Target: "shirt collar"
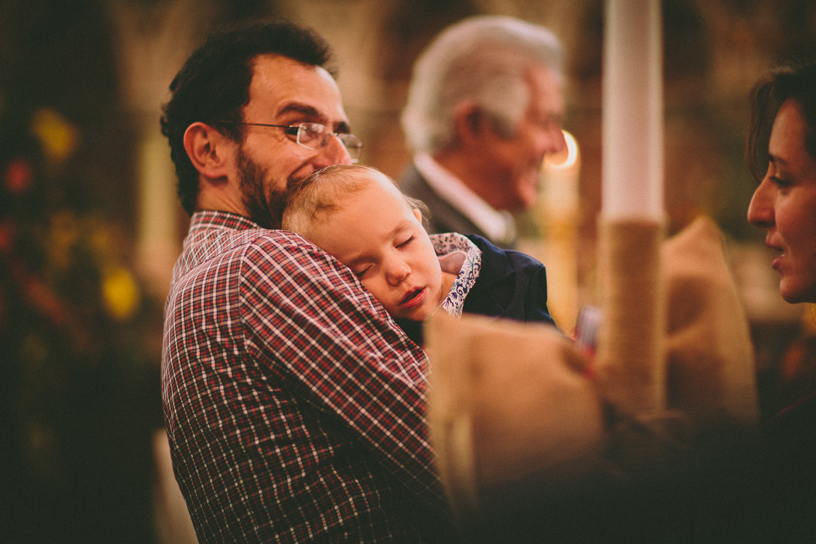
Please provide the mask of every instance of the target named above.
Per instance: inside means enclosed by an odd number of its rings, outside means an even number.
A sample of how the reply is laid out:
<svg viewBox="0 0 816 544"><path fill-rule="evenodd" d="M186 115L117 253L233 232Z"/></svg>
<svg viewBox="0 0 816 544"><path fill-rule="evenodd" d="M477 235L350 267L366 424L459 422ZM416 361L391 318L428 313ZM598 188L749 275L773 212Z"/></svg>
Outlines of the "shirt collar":
<svg viewBox="0 0 816 544"><path fill-rule="evenodd" d="M417 153L414 157L414 165L433 190L464 215L487 235L489 239L495 242L511 243L516 237L514 220L511 214L505 211L496 210L470 189L459 179L443 167L426 153Z"/></svg>

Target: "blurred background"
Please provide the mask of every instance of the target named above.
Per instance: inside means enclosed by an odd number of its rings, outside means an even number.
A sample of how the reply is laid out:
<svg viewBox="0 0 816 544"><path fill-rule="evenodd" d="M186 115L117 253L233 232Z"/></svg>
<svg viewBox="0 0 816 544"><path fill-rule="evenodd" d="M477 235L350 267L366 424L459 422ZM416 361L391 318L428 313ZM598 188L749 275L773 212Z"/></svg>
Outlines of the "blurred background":
<svg viewBox="0 0 816 544"><path fill-rule="evenodd" d="M57 0L0 0L0 433L0 542L192 542L168 479L161 434L160 364L162 305L188 220L175 198L175 176L158 120L170 81L189 53L217 23L282 15L314 27L335 46L340 70L339 82L353 130L366 144L362 161L397 178L410 158L398 121L415 57L440 29L474 13L511 15L548 26L561 38L568 53L566 129L576 138L580 160L568 169L544 168L541 205L518 218L524 248L549 266L552 311L563 330L570 331L579 307L597 302L596 225L600 205L603 0ZM755 343L762 415L767 418L796 396L814 375L814 318L805 307L784 304L759 231L746 224L746 209L755 184L743 162L750 87L769 68L782 61L816 57L816 4L810 0L663 0L664 38L666 205L670 235L702 213L713 218L726 235L728 252L750 321Z"/></svg>

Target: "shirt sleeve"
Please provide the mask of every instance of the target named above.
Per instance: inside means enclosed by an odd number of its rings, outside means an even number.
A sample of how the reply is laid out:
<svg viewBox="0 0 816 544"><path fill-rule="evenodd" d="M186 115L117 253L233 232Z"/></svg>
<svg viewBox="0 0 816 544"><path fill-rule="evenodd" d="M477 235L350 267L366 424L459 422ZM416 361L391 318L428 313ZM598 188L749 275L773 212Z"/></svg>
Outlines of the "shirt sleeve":
<svg viewBox="0 0 816 544"><path fill-rule="evenodd" d="M381 465L421 499L442 504L444 494L433 460L433 454L428 436L426 414L427 359L423 351L406 337L384 310L345 266L299 237L289 236L285 242L266 243L262 240L247 249L241 271L243 320L259 362L295 377L298 387L310 394L315 402L336 415L379 461Z"/></svg>

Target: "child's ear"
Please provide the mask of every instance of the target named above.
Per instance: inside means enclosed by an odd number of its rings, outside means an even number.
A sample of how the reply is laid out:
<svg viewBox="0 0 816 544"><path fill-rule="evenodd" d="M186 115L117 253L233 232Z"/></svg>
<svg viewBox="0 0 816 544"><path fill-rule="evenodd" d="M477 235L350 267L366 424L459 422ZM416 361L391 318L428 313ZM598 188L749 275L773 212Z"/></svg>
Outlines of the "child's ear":
<svg viewBox="0 0 816 544"><path fill-rule="evenodd" d="M228 168L231 163L227 158L232 141L213 127L205 123L197 122L190 125L185 132L183 140L185 150L193 165L201 175L209 179L214 180L226 177L228 172Z"/></svg>
<svg viewBox="0 0 816 544"><path fill-rule="evenodd" d="M422 216L421 211L415 208L412 210L416 219L422 224L423 220L422 221Z"/></svg>

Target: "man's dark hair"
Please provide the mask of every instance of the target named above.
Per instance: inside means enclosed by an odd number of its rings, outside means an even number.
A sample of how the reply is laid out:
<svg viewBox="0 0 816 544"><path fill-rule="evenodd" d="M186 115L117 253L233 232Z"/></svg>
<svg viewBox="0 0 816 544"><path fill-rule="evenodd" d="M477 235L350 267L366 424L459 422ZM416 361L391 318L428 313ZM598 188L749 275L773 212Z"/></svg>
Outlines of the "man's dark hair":
<svg viewBox="0 0 816 544"><path fill-rule="evenodd" d="M776 69L756 84L751 93L751 123L746 153L749 167L754 178L759 182L763 179L767 170L769 161L768 146L774 121L781 106L788 99L794 99L800 107L807 128L804 145L809 155L816 160L816 61L803 64L790 64Z"/></svg>
<svg viewBox="0 0 816 544"><path fill-rule="evenodd" d="M287 20L279 19L273 21L232 26L211 34L205 43L192 54L169 86L173 97L164 105L161 121L162 132L168 139L178 179L178 195L182 206L190 215L195 209L198 193L198 173L186 153L183 143L184 132L192 123L201 122L208 124L235 141L241 142L243 138L242 127L236 123L242 122L242 108L249 102L249 88L254 71L254 61L259 55L276 54L310 65L324 67L334 76L336 71L330 66L333 56L330 45L319 35L311 29L299 26Z"/></svg>

